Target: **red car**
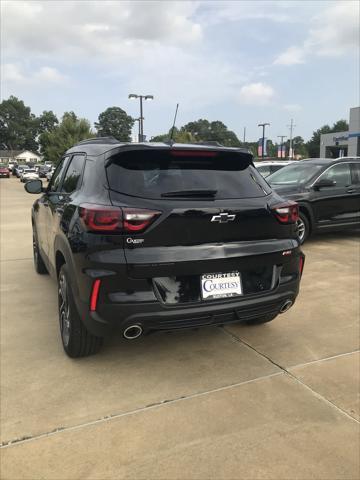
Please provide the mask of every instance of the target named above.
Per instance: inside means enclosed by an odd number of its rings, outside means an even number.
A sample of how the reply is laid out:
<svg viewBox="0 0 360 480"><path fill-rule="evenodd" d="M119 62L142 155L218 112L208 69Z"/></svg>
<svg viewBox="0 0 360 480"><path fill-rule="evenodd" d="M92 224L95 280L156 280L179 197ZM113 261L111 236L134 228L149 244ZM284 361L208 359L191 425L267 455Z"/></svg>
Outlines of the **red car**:
<svg viewBox="0 0 360 480"><path fill-rule="evenodd" d="M11 178L10 177L10 172L7 166L6 166L2 164L0 164L0 178L3 177Z"/></svg>

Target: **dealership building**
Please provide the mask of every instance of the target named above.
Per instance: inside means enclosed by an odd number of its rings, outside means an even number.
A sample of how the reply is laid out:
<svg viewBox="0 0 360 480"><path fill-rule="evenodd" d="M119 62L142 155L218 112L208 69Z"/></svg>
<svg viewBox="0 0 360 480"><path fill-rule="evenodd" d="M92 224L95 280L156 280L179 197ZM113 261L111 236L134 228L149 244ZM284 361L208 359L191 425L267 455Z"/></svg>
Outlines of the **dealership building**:
<svg viewBox="0 0 360 480"><path fill-rule="evenodd" d="M349 131L335 132L321 135L320 146L320 157L333 158L345 156L360 156L360 107L350 108Z"/></svg>

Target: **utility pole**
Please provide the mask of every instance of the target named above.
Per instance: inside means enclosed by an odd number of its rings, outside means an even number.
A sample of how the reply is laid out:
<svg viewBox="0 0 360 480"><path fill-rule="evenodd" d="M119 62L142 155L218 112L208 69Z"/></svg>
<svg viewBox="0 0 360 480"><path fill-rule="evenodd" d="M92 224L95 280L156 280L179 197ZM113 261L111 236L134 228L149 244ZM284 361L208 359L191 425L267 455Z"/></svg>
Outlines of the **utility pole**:
<svg viewBox="0 0 360 480"><path fill-rule="evenodd" d="M243 136L243 143L245 143L246 135L246 127L244 127Z"/></svg>
<svg viewBox="0 0 360 480"><path fill-rule="evenodd" d="M283 148L284 138L287 138L287 136L283 135L278 135L277 137L281 139L280 142L280 146L281 158L283 158Z"/></svg>
<svg viewBox="0 0 360 480"><path fill-rule="evenodd" d="M291 160L293 157L293 146L292 148L293 140L293 130L296 125L293 123L293 119L291 119L291 121L290 125L287 125L290 130L289 145L289 159Z"/></svg>
<svg viewBox="0 0 360 480"><path fill-rule="evenodd" d="M262 159L264 159L265 141L265 128L266 126L270 126L270 123L261 123L257 125L262 127Z"/></svg>

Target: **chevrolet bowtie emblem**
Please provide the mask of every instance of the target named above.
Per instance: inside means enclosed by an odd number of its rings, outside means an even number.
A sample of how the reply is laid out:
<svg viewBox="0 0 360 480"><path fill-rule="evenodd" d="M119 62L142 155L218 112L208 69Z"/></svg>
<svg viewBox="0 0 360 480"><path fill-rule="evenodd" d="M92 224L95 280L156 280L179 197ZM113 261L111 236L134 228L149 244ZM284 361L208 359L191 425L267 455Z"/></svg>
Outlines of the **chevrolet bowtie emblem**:
<svg viewBox="0 0 360 480"><path fill-rule="evenodd" d="M214 215L211 219L211 222L226 223L230 222L235 220L236 215L234 214L222 213L218 215Z"/></svg>

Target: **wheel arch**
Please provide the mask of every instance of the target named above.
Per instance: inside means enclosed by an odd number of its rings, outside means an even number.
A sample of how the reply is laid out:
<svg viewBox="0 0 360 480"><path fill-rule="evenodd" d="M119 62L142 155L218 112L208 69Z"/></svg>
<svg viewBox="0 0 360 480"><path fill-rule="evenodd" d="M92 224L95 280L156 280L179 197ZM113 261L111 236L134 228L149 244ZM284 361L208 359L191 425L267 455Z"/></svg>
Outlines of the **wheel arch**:
<svg viewBox="0 0 360 480"><path fill-rule="evenodd" d="M313 231L314 227L314 218L313 213L311 208L309 204L299 202L299 212L303 213L307 218L309 222L310 233Z"/></svg>

